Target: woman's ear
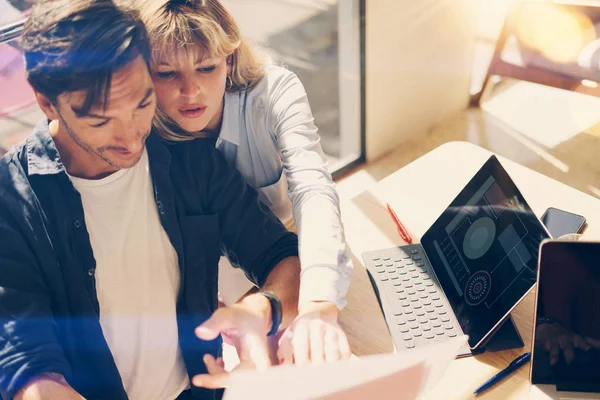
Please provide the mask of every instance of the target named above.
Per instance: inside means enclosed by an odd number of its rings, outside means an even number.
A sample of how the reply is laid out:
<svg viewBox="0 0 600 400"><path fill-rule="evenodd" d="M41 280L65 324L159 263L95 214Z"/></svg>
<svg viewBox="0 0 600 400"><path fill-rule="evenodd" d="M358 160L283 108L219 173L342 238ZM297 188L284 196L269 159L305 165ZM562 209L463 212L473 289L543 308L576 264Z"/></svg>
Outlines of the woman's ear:
<svg viewBox="0 0 600 400"><path fill-rule="evenodd" d="M226 67L227 75L230 76L232 71L233 65L233 54L226 57Z"/></svg>

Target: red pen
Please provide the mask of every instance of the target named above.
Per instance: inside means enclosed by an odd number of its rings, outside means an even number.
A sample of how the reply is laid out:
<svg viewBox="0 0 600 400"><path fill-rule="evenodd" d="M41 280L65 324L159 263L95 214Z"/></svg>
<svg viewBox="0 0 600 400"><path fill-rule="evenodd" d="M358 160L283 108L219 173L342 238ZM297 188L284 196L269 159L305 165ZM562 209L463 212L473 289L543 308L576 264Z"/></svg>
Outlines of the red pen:
<svg viewBox="0 0 600 400"><path fill-rule="evenodd" d="M412 244L412 239L400 221L397 215L390 205L386 202L387 209L390 215L393 219L397 227L397 230L399 234L404 241L409 244Z"/></svg>

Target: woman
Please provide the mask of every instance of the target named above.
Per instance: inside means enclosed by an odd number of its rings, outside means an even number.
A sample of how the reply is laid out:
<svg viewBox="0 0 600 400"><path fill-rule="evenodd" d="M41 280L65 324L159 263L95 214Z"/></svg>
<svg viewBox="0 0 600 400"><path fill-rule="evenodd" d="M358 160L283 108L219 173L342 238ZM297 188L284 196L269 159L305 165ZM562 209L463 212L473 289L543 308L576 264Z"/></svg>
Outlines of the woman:
<svg viewBox="0 0 600 400"><path fill-rule="evenodd" d="M176 1L154 0L143 2L140 8L149 32L153 48L151 71L158 101L157 115L154 122L155 130L166 139L176 141L215 137L217 147L231 164L237 167L250 185L257 189L261 198L284 223L294 220L299 234L302 271L298 317L280 341L279 354L283 362L320 362L350 357L346 336L337 323L338 310L344 306L352 268L345 242L340 218L339 199L327 167L327 163L303 86L295 75L286 69L268 64L255 56L250 46L242 37L234 20L217 0L200 0Z"/></svg>

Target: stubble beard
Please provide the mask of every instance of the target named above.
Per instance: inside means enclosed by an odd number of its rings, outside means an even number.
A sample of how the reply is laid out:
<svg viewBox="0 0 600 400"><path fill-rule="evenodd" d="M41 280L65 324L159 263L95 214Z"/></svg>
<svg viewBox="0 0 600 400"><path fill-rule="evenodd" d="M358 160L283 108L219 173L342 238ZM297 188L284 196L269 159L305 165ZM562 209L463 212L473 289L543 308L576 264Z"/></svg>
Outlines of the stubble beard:
<svg viewBox="0 0 600 400"><path fill-rule="evenodd" d="M125 164L118 164L114 161L104 155L104 152L111 149L111 147L102 147L95 149L90 146L83 141L81 139L67 123L59 112L59 116L67 131L72 140L82 149L88 153L97 156L105 162L110 166L117 171L123 169L127 169L131 168L137 164L141 158L143 152L140 152L139 156L134 160L129 163ZM144 144L151 131L148 131L141 139Z"/></svg>

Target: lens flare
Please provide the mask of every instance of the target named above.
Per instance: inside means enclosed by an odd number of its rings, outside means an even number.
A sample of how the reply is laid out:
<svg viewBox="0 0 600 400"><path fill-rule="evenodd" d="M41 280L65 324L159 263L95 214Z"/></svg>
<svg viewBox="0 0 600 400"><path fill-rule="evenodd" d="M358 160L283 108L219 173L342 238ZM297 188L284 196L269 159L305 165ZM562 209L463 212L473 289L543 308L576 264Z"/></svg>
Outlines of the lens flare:
<svg viewBox="0 0 600 400"><path fill-rule="evenodd" d="M548 59L557 63L570 63L576 61L581 50L588 44L596 39L594 24L587 15L560 5L541 2L526 4L522 6L516 21L516 33L523 44L529 48L537 50Z"/></svg>

